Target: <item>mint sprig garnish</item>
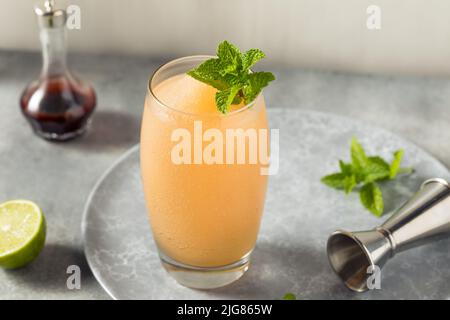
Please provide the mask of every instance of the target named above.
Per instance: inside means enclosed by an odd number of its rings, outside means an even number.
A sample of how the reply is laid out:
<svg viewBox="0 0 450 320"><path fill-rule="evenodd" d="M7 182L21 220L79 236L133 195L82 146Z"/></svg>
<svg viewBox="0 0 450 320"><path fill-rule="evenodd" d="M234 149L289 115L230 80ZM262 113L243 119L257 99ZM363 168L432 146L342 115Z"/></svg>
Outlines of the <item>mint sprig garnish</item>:
<svg viewBox="0 0 450 320"><path fill-rule="evenodd" d="M188 75L202 82L212 86L218 90L215 97L216 104L219 111L224 114L228 112L232 104L239 104L243 101L246 104L251 103L271 81L275 80L274 74L267 72L251 72L250 68L254 65L266 55L259 49L251 49L243 54L237 47L226 41L222 41L217 48L217 57L207 60L197 67L187 72Z"/></svg>
<svg viewBox="0 0 450 320"><path fill-rule="evenodd" d="M367 156L365 151L356 138L353 137L350 150L351 160L349 164L339 159L340 172L334 173L323 177L321 181L328 186L337 189L345 190L343 191L348 194L357 187L360 187L359 191L361 203L371 212L375 215L379 217L384 213L384 203L381 189L377 183L383 181L394 180L399 174L403 173L407 174L412 172L412 168L401 168L401 164L404 154L403 150L396 151L393 155L393 160L389 163L379 156Z"/></svg>

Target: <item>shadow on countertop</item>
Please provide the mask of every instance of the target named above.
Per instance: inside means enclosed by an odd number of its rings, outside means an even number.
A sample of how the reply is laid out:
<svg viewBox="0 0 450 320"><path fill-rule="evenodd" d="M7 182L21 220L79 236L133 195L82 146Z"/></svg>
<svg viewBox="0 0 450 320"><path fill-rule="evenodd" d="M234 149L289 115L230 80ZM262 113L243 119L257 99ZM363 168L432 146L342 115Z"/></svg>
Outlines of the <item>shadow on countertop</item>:
<svg viewBox="0 0 450 320"><path fill-rule="evenodd" d="M126 148L131 147L139 142L140 130L140 119L130 114L120 112L101 110L96 110L89 128L85 135L79 139L73 141L68 144L75 148L90 152L95 152L102 151L113 148Z"/></svg>
<svg viewBox="0 0 450 320"><path fill-rule="evenodd" d="M91 272L84 255L82 249L58 244L47 244L37 259L28 265L22 268L14 270L4 270L7 277L12 278L14 282L22 286L26 286L44 292L54 291L54 292L70 294L71 290L67 288L67 280L74 272L67 273L68 267L74 265L78 266L81 271L81 276L80 280L81 286L80 290L90 287L90 284L96 281Z"/></svg>
<svg viewBox="0 0 450 320"><path fill-rule="evenodd" d="M299 300L303 297L309 297L306 299L331 299L338 294L343 299L355 299L357 295L345 288L329 267L325 250L321 251L305 246L289 246L279 245L272 243L264 242L258 244L252 256L252 263L248 272L238 281L226 287L214 290L215 296L226 299L239 297L239 299L270 299L281 300L286 293L294 293ZM294 275L296 274L294 268L300 268L304 271L301 279L297 279ZM277 294L275 296L267 296L268 292ZM251 291L247 290L251 287Z"/></svg>

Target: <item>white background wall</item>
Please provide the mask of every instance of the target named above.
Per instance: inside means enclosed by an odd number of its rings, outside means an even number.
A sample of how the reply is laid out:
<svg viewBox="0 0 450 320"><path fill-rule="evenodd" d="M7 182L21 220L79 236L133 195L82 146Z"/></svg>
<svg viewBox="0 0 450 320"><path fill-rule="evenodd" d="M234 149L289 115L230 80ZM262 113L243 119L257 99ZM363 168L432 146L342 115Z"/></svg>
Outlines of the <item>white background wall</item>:
<svg viewBox="0 0 450 320"><path fill-rule="evenodd" d="M103 53L134 54L149 56L176 56L200 53L212 53L219 40L226 39L236 43L243 48L260 47L268 54L269 63L374 73L405 73L450 75L450 0L224 0L68 0L56 2L63 7L70 3L79 5L82 10L82 30L69 32L71 48L76 51ZM37 0L0 0L0 49L38 49L37 28L32 8ZM366 8L372 4L380 6L382 11L382 28L378 31L371 31L366 28Z"/></svg>

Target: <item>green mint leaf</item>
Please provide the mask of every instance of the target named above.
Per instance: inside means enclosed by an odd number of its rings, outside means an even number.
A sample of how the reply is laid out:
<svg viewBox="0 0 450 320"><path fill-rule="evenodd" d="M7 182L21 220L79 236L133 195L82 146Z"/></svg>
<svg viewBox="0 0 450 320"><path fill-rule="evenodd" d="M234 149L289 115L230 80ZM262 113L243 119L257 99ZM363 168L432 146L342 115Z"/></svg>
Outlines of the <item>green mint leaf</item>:
<svg viewBox="0 0 450 320"><path fill-rule="evenodd" d="M353 167L357 170L361 170L363 168L367 165L368 161L366 154L363 148L356 138L354 137L353 136L351 143L351 155L352 163Z"/></svg>
<svg viewBox="0 0 450 320"><path fill-rule="evenodd" d="M231 104L235 101L236 95L240 89L238 89L240 88L235 86L225 90L216 92L216 98L215 96L217 106L219 111L223 113L227 113Z"/></svg>
<svg viewBox="0 0 450 320"><path fill-rule="evenodd" d="M352 174L353 170L352 169L352 165L350 164L348 164L341 160L339 160L339 165L342 173L348 175Z"/></svg>
<svg viewBox="0 0 450 320"><path fill-rule="evenodd" d="M276 79L273 74L269 72L257 72L255 73L248 74L247 79L247 85L243 88L244 99L247 104L254 100L260 93L262 89L268 85L272 81Z"/></svg>
<svg viewBox="0 0 450 320"><path fill-rule="evenodd" d="M219 90L224 90L228 88L227 81L220 73L221 68L220 63L218 59L209 59L198 66L198 67L187 72L187 74L197 80L212 86Z"/></svg>
<svg viewBox="0 0 450 320"><path fill-rule="evenodd" d="M372 182L363 186L360 191L360 199L365 208L366 208L375 215L379 217L383 214L384 208L384 204L381 190L376 183Z"/></svg>
<svg viewBox="0 0 450 320"><path fill-rule="evenodd" d="M381 167L385 169L389 169L389 165L384 159L379 156L371 156L366 159L368 160L367 162L368 166L373 165Z"/></svg>
<svg viewBox="0 0 450 320"><path fill-rule="evenodd" d="M328 186L337 189L343 189L347 195L356 187L357 183L355 175L353 173L352 166L340 160L339 163L341 172L332 174L322 177L321 181Z"/></svg>
<svg viewBox="0 0 450 320"><path fill-rule="evenodd" d="M297 300L296 295L292 293L288 293L284 295L283 300Z"/></svg>
<svg viewBox="0 0 450 320"><path fill-rule="evenodd" d="M222 76L231 73L236 73L240 68L242 64L242 56L240 51L238 48L227 41L223 41L223 42L219 44L217 51L217 55L219 59L221 68L220 68L219 72Z"/></svg>
<svg viewBox="0 0 450 320"><path fill-rule="evenodd" d="M250 49L242 55L242 70L247 71L255 64L260 60L264 58L265 56L264 52L258 49Z"/></svg>
<svg viewBox="0 0 450 320"><path fill-rule="evenodd" d="M389 178L391 179L395 179L395 178L399 172L402 159L403 159L404 151L405 150L400 149L394 153L394 158L390 166L390 173Z"/></svg>
<svg viewBox="0 0 450 320"><path fill-rule="evenodd" d="M217 58L213 58L206 61L197 67L187 72L187 74L199 81L212 86L217 89L216 100L218 111L226 113L229 109L230 104L250 103L260 94L262 89L267 86L269 82L275 79L274 74L267 72L259 72L253 73L249 70L253 65L265 56L261 50L257 49L251 49L243 54L237 47L226 41L224 41L218 45L217 54Z"/></svg>
<svg viewBox="0 0 450 320"><path fill-rule="evenodd" d="M345 179L348 176L342 173L332 173L334 174L327 175L321 178L321 182L328 186L332 188L339 189L344 189L345 187Z"/></svg>
<svg viewBox="0 0 450 320"><path fill-rule="evenodd" d="M226 82L228 86L238 86L241 88L245 86L247 82L247 81L246 77L242 77L238 75L232 74L225 74L227 75L223 76L224 81Z"/></svg>
<svg viewBox="0 0 450 320"><path fill-rule="evenodd" d="M354 188L355 188L357 184L356 180L355 175L349 175L351 176L346 176L344 180L344 190L346 194L350 194Z"/></svg>
<svg viewBox="0 0 450 320"><path fill-rule="evenodd" d="M242 98L239 94L237 95L236 95L232 103L233 105L237 105L241 103L242 102Z"/></svg>
<svg viewBox="0 0 450 320"><path fill-rule="evenodd" d="M356 180L354 175L347 175L343 173L335 173L322 177L321 182L330 187L337 189L343 189L347 195L348 194L357 186Z"/></svg>
<svg viewBox="0 0 450 320"><path fill-rule="evenodd" d="M390 173L390 166L383 158L376 156L374 157L367 157L367 164L362 170L364 178L363 179L365 183L368 183L383 180L389 179Z"/></svg>

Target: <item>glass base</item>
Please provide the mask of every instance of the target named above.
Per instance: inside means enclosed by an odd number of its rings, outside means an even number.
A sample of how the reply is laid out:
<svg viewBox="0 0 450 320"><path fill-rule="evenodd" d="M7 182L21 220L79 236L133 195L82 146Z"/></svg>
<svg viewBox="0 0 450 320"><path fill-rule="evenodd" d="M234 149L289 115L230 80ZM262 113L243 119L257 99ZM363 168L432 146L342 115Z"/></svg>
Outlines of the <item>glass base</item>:
<svg viewBox="0 0 450 320"><path fill-rule="evenodd" d="M62 134L55 133L45 132L38 130L34 130L35 134L44 139L51 141L62 142L71 140L76 138L84 134L87 130L88 124L86 124L86 125L79 129L75 131L69 132Z"/></svg>
<svg viewBox="0 0 450 320"><path fill-rule="evenodd" d="M195 289L213 289L225 286L234 282L243 276L245 272L249 269L250 261L250 253L240 260L232 264L226 266L209 268L205 267L194 267L176 262L167 257L161 256L161 262L166 271L180 284L187 287Z"/></svg>

